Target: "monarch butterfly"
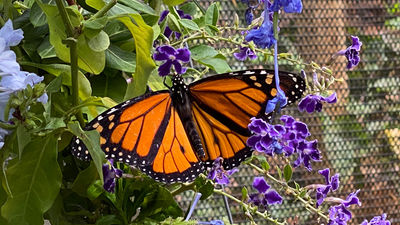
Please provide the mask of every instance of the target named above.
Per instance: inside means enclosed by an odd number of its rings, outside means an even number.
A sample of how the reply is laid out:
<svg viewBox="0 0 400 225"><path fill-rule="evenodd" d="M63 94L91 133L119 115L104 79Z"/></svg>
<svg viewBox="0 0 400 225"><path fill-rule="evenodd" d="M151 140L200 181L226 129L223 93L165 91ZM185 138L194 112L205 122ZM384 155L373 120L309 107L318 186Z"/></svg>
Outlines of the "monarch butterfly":
<svg viewBox="0 0 400 225"><path fill-rule="evenodd" d="M265 112L267 101L273 98L277 93L273 71L265 70L240 71L211 76L187 85L184 82L182 77L178 75L172 77L172 86L167 90L152 92L126 101L105 111L87 125L86 130L96 129L100 134L100 144L107 157L136 167L156 180L166 183L193 181L207 167L211 167L214 160L219 157L223 158L223 168L228 169L238 166L241 162L252 154L252 150L246 146L247 138L251 135L247 127L251 117L266 117ZM305 81L299 76L285 72L279 72L280 86L287 96L288 104L293 103L301 97L305 89ZM71 143L73 155L83 160L90 160L90 155L82 141L75 137Z"/></svg>

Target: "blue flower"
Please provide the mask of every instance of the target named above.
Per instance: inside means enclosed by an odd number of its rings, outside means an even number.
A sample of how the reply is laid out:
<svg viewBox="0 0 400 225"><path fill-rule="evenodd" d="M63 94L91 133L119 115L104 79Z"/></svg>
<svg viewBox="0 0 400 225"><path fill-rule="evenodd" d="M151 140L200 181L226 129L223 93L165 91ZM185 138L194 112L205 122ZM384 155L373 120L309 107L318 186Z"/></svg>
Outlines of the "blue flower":
<svg viewBox="0 0 400 225"><path fill-rule="evenodd" d="M302 11L302 1L300 0L274 0L274 1L270 9L271 9L271 11L277 12L279 11L282 6L283 8L283 10L287 13L301 13Z"/></svg>
<svg viewBox="0 0 400 225"><path fill-rule="evenodd" d="M172 65L174 65L175 70L178 74L182 74L185 73L187 68L181 66L181 62L189 62L190 58L190 53L189 49L185 48L176 49L170 46L166 45L159 47L156 48L156 51L153 56L154 60L158 61L162 61L164 62L158 69L159 75L161 76L165 76L169 74L171 69Z"/></svg>
<svg viewBox="0 0 400 225"><path fill-rule="evenodd" d="M271 186L265 181L264 177L255 177L252 185L258 192L259 193L254 193L249 195L250 199L249 200L250 203L252 203L257 206L264 206L265 208L269 205L277 204L281 204L283 200L283 198L273 189L271 189Z"/></svg>
<svg viewBox="0 0 400 225"><path fill-rule="evenodd" d="M329 220L328 225L345 225L352 217L352 215L348 208L351 205L357 205L361 206L361 202L359 200L357 196L360 190L357 190L357 191L350 194L346 199L346 200L339 199L340 204L330 207L329 212Z"/></svg>
<svg viewBox="0 0 400 225"><path fill-rule="evenodd" d="M202 222L200 221L196 224L209 225L224 225L224 222L221 220L212 220L208 222Z"/></svg>
<svg viewBox="0 0 400 225"><path fill-rule="evenodd" d="M245 38L245 40L249 42L252 40L257 47L265 49L266 48L270 48L276 41L275 37L274 36L272 19L271 21L269 17L265 15L269 15L268 4L265 4L264 16L264 20L261 26L257 29L255 29L251 30Z"/></svg>
<svg viewBox="0 0 400 225"><path fill-rule="evenodd" d="M328 97L322 97L324 96L310 94L305 97L299 102L298 107L300 112L306 111L309 113L311 113L315 111L320 112L321 112L322 108L322 102L332 103L336 103L337 101L337 97L335 92Z"/></svg>
<svg viewBox="0 0 400 225"><path fill-rule="evenodd" d="M348 69L350 69L358 65L359 61L360 63L360 58L359 53L361 49L362 43L357 36L351 36L352 38L352 45L347 48L346 50L342 50L337 53L339 55L345 55L348 61L347 68Z"/></svg>
<svg viewBox="0 0 400 225"><path fill-rule="evenodd" d="M5 42L5 44L7 47L8 50L10 46L14 46L18 45L23 38L23 31L20 29L15 30L13 29L13 25L11 20L8 20L5 24L0 30L0 39L3 39Z"/></svg>
<svg viewBox="0 0 400 225"><path fill-rule="evenodd" d="M371 220L369 223L368 220L364 220L360 225L389 225L392 223L388 220L386 220L386 216L387 216L384 212L384 214L381 215L383 216L376 216L372 219Z"/></svg>
<svg viewBox="0 0 400 225"><path fill-rule="evenodd" d="M256 59L257 57L257 56L254 52L254 51L247 47L240 47L240 52L238 53L233 53L234 57L239 60L241 61L245 61L248 58L252 60Z"/></svg>
<svg viewBox="0 0 400 225"><path fill-rule="evenodd" d="M113 159L109 159L107 163L103 164L102 168L103 174L103 178L104 182L103 187L106 191L113 193L114 193L115 189L116 182L116 178L118 178L122 177L122 175L123 171L114 167L113 164Z"/></svg>
<svg viewBox="0 0 400 225"><path fill-rule="evenodd" d="M277 104L279 103L279 107L277 110L278 114L280 111L280 109L287 105L287 99L284 92L279 88L277 88L277 95L272 99L267 102L267 107L266 105L265 113L268 114L272 112L277 108Z"/></svg>
<svg viewBox="0 0 400 225"><path fill-rule="evenodd" d="M316 206L317 208L320 206L327 196L327 194L331 191L335 191L338 189L339 185L339 175L338 173L331 177L330 176L330 172L329 168L325 168L327 169L319 170L318 172L325 177L325 185L322 184L318 185L317 184L316 193Z"/></svg>
<svg viewBox="0 0 400 225"><path fill-rule="evenodd" d="M229 184L229 176L230 176L239 170L236 168L229 170L228 171L224 170L222 163L223 162L223 158L219 157L218 158L214 160L212 169L210 171L208 174L207 178L213 180L215 180L217 184L224 185Z"/></svg>

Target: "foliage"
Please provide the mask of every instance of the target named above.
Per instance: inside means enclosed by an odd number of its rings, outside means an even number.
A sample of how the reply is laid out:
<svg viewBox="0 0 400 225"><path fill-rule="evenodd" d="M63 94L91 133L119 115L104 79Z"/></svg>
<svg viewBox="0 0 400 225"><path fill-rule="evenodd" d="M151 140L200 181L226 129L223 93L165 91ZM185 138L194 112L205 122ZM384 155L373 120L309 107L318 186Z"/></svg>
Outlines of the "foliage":
<svg viewBox="0 0 400 225"><path fill-rule="evenodd" d="M105 191L103 179L105 156L101 149L98 132L82 130L83 125L106 109L122 101L153 91L165 89L164 82L170 84L170 77L162 78L158 76L157 69L167 76L171 69L187 78L198 80L209 72L224 73L233 71L226 60L234 53L239 60L253 60L258 57L267 62L275 51L265 48L279 42L277 34L277 13L274 14L274 20L269 20L267 2L265 16L251 20L248 28L239 27L239 19L235 18L230 25L219 25L220 10L218 1L204 9L197 1L171 0L113 0L109 1L95 0L39 0L19 1L5 0L1 2L0 24L12 19L15 31L23 30L24 41L17 45L5 45L3 52L9 53L11 61L18 62L18 72L35 74L44 78L43 82L24 83L24 87L9 92L5 103L4 118L0 118L0 147L1 177L0 196L1 213L0 224L43 224L46 219L52 224L194 224L198 222L183 219L184 213L174 197L180 193L191 190L202 194L201 200L217 194L223 195L240 204L249 220L253 220L253 216L259 216L272 223L279 224L284 223L273 218L270 213L259 208L284 201L277 191L286 193L289 198L301 202L306 209L326 222L331 221L326 211L314 206L317 202L310 193L313 189L322 194L322 186L302 187L293 180L294 167L304 164L311 171L310 158L316 162L320 156L313 158L305 151L311 149L316 153L316 141L311 142L304 140L310 133L295 140L313 147L303 147L294 166L288 153L284 168L277 167L278 178L268 173L271 167L265 155L253 155L246 163L261 175L253 186L260 192L252 195L243 187L241 200L215 187L215 183L229 183L228 175L236 171L225 171L219 168L207 178L201 174L192 184L166 185L156 182L139 171L124 164L117 164L117 169L123 171L123 179L117 179L114 193ZM298 68L313 72L313 76L306 76L309 95L307 112L321 111L322 101L337 102L325 100L334 95L330 87L337 80L330 69L313 63L306 63L287 53L276 54L277 59L291 62ZM78 136L87 147L92 159L89 163L81 161L71 156L69 144L74 136ZM287 132L271 137L278 146L288 146L295 141L287 136L288 132L299 128L287 128ZM295 9L288 2L276 0L274 6L276 12L281 7L287 11L301 12L301 1L295 1ZM389 78L383 78L371 86L382 92ZM224 32L237 31L250 32L250 36L238 35L226 37ZM152 54L160 53L162 48L177 51L158 58ZM235 45L232 49L216 49L218 42ZM278 185L278 190L270 189L263 177ZM5 81L5 70L1 69L1 82ZM336 214L344 203L340 202L334 209ZM250 11L257 9L247 1ZM390 20L387 24L397 24L399 20ZM274 149L273 153L282 154L281 149ZM48 96L48 101L40 101L42 96ZM359 49L351 54L358 57ZM5 87L0 84L1 95ZM280 106L275 102L272 109ZM322 200L329 201L325 194ZM186 60L189 53L191 61ZM331 185L328 181L323 187ZM262 134L270 133L273 128ZM208 178L217 178L215 182ZM357 191L351 197L356 198ZM10 76L16 75L9 71Z"/></svg>

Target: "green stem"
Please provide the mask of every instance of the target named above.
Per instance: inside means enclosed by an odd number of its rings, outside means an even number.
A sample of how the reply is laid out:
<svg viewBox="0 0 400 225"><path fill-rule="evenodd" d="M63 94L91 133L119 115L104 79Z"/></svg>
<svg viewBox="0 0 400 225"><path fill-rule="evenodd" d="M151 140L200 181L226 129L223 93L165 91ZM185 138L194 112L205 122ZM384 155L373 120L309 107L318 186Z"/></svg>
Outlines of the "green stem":
<svg viewBox="0 0 400 225"><path fill-rule="evenodd" d="M243 207L248 211L253 211L253 208L249 205L245 203L231 195L219 189L214 189L214 193L223 195L227 197L235 202L239 204ZM274 219L268 216L267 214L259 212L260 211L255 211L255 214L262 217L267 220L274 223L275 224L279 225L283 225L285 224L284 222L280 222L276 219Z"/></svg>
<svg viewBox="0 0 400 225"><path fill-rule="evenodd" d="M118 0L112 0L108 3L96 13L88 20L93 20L104 16L113 6L117 4Z"/></svg>
<svg viewBox="0 0 400 225"><path fill-rule="evenodd" d="M70 60L71 72L72 90L73 106L79 105L79 94L78 71L78 60L77 43L77 39L78 33L76 32L68 15L64 4L63 4L62 0L55 0L62 19L65 26L67 37L66 42L70 49ZM77 110L76 117L82 127L84 126L84 121L83 116L81 110Z"/></svg>
<svg viewBox="0 0 400 225"><path fill-rule="evenodd" d="M280 184L282 186L286 189L286 192L292 195L298 200L302 202L305 206L306 209L313 212L314 213L318 214L319 216L323 218L327 221L330 219L325 215L318 209L312 206L308 201L301 197L297 190L291 187L285 182L279 180L274 177L264 170L255 165L251 163L249 163L249 167L250 166L257 171L276 183Z"/></svg>

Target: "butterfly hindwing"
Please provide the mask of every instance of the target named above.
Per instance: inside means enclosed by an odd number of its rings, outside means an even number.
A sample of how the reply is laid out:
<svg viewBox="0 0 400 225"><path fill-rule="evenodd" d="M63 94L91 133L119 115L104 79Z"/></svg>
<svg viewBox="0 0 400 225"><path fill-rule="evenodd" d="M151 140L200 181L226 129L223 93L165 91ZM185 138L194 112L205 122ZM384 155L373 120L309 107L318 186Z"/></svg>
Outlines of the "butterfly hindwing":
<svg viewBox="0 0 400 225"><path fill-rule="evenodd" d="M204 170L203 166L196 156L190 144L189 138L186 134L181 121L173 105L169 91L161 91L148 94L129 100L110 109L101 114L87 125L86 130L96 129L100 134L100 144L107 157L126 164L138 167L142 171L157 180L170 183L179 180L186 181L190 181ZM79 158L89 160L90 156L86 148L80 140L75 138L72 143L72 153Z"/></svg>
<svg viewBox="0 0 400 225"><path fill-rule="evenodd" d="M189 88L192 99L193 111L193 116L201 136L203 144L207 149L205 161L211 162L218 157L223 157L225 170L236 166L247 157L251 154L251 150L245 145L247 138L251 135L247 128L251 117L261 117L266 118L265 112L265 108L268 101L276 96L277 93L273 71L267 70L253 70L249 71L240 71L228 74L212 76L191 84ZM305 83L303 79L296 75L284 72L280 72L281 87L287 96L289 104L294 102L301 97L305 89ZM236 141L234 145L227 146L228 134L231 134L231 139L244 140L242 145L241 141ZM219 131L225 129L222 136ZM232 137L234 136L240 137L237 139ZM209 166L209 162L205 165Z"/></svg>

